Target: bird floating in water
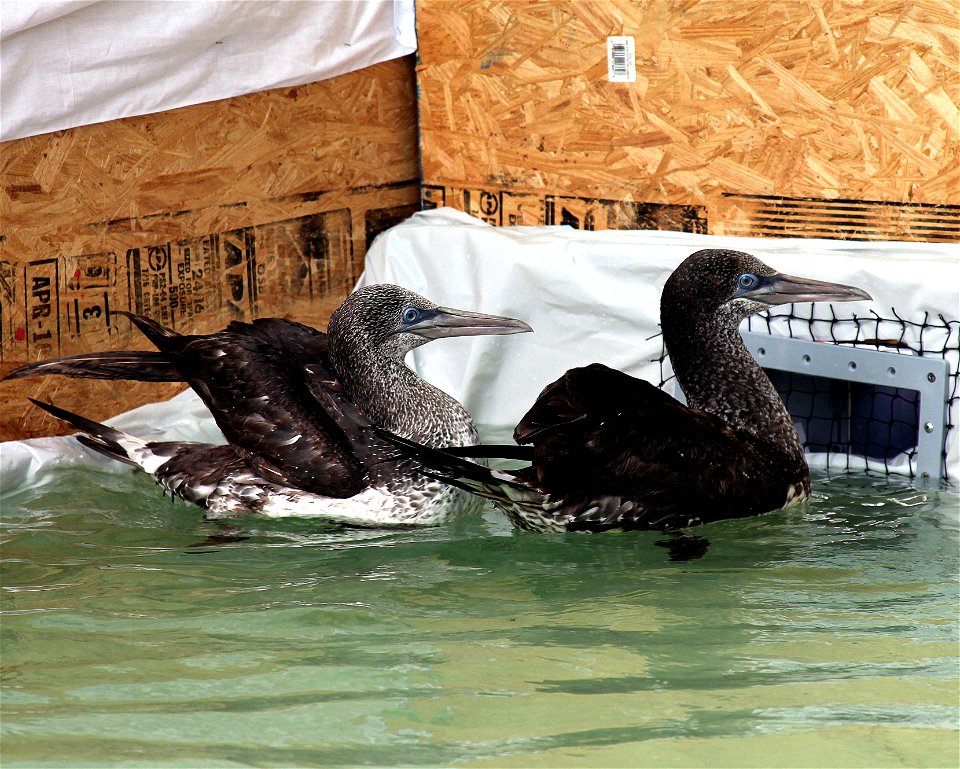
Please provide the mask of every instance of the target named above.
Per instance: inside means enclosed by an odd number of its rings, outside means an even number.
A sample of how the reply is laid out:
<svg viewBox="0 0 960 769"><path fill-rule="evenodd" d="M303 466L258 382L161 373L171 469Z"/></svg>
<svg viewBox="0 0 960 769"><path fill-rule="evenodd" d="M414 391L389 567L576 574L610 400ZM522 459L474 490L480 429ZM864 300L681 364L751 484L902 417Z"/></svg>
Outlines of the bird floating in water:
<svg viewBox="0 0 960 769"><path fill-rule="evenodd" d="M597 363L570 370L545 389L514 430L514 440L524 446L480 447L459 453L438 450L380 432L439 479L494 501L518 528L539 531L645 529L672 531L717 520L758 515L809 498L810 476L803 449L787 409L766 374L749 353L737 330L743 319L769 307L792 302L868 300L870 295L858 288L780 274L751 255L733 250L698 250L679 265L666 282L661 299L661 322L665 345L689 406L683 405L649 383ZM465 456L529 458L531 465L515 471L489 469L459 458Z"/></svg>
<svg viewBox="0 0 960 769"><path fill-rule="evenodd" d="M207 404L228 444L144 441L47 403L33 402L80 431L79 441L105 455L141 467L170 493L206 508L207 518L221 518L252 511L273 517L320 517L348 524L365 526L435 524L457 513L477 510L483 502L422 473L397 458L395 448L372 433L376 425L421 444L439 447L477 444L478 438L472 419L460 403L418 376L402 362L408 352L436 338L519 333L533 330L523 321L442 307L397 285L371 285L352 293L331 316L327 334L290 320L269 318L230 323L225 330L207 335L185 336L142 316L124 312L159 351L115 351L74 355L24 366L10 373L7 379L58 373L69 377L187 382Z"/></svg>

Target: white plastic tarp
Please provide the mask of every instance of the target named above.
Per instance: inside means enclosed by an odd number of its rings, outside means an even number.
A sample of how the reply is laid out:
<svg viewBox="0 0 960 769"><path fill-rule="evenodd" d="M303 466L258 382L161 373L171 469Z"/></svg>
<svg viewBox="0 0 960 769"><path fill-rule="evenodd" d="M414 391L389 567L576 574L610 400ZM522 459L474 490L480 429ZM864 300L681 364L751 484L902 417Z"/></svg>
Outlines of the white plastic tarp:
<svg viewBox="0 0 960 769"><path fill-rule="evenodd" d="M685 257L701 248L729 248L750 252L784 273L860 286L872 294L873 302L804 305L817 318L892 317L891 307L907 320L922 320L925 313L957 320L960 279L960 246L944 244L720 237L667 231L583 231L562 227L493 227L451 208L420 213L382 235L368 253L364 281L400 283L443 304L520 317L534 326L533 334L475 340L453 339L425 346L412 353L416 370L467 405L486 441L509 441L512 428L544 387L569 368L598 361L656 383L672 373L660 368L659 297L666 278ZM956 428L949 434L948 475L956 480L960 474L960 444ZM920 327L908 325L904 341L916 349L921 348ZM875 328L879 338L900 338L899 322ZM885 463L891 470L908 472L907 457ZM794 324L793 334L804 339L805 324ZM924 344L935 344L934 329L927 328ZM773 324L772 333L789 334L785 324ZM811 457L811 464L822 467L828 457ZM770 315L787 314L790 308L773 308ZM955 402L951 423L960 423ZM826 332L813 341L831 341ZM956 325L950 341L956 347ZM869 465L883 471L883 462Z"/></svg>
<svg viewBox="0 0 960 769"><path fill-rule="evenodd" d="M512 428L545 385L571 367L599 361L657 383L671 372L660 370L659 299L662 285L676 265L699 248L722 247L749 251L783 272L858 285L870 291L875 301L832 305L836 317L869 317L871 308L886 318L894 306L902 316L919 317L926 311L956 319L960 274L960 246L932 244L730 238L661 231L582 231L564 227L493 227L450 208L420 213L381 235L368 251L363 283L389 282L406 286L444 305L517 317L533 325L534 334L437 340L413 352L410 362L421 375L462 401L473 415L486 442L509 442ZM188 392L169 403L145 407L110 422L137 435L205 440L217 432L210 418L198 419L204 408ZM5 483L38 480L52 461L61 464L86 456L68 439L40 439L0 445L0 471ZM950 434L949 473L955 480L960 474L957 430ZM830 307L814 305L820 317L830 317ZM105 465L120 466L107 460L84 458ZM908 333L906 343L917 343Z"/></svg>
<svg viewBox="0 0 960 769"><path fill-rule="evenodd" d="M414 0L311 0L280 2L273 0L4 0L0 5L0 141L135 115L146 114L268 89L322 80L416 51Z"/></svg>

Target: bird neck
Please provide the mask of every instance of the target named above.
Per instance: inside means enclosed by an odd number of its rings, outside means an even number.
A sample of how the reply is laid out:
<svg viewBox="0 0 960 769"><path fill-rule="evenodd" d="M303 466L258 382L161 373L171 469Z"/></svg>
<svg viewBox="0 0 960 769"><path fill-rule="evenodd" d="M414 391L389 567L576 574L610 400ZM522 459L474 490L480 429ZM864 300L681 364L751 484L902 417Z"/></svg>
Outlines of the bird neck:
<svg viewBox="0 0 960 769"><path fill-rule="evenodd" d="M356 406L365 416L377 424L404 437L436 447L451 445L472 445L479 441L470 416L461 404L441 390L426 382L404 364L402 360L377 355L375 350L354 348L344 357L335 355L332 349L331 360L340 380Z"/></svg>
<svg viewBox="0 0 960 769"><path fill-rule="evenodd" d="M731 425L745 430L771 443L793 457L803 457L803 449L786 406L767 375L749 352L738 331L739 317L692 317L688 314L685 318L663 319L664 339L678 381L684 392L689 406L716 415Z"/></svg>

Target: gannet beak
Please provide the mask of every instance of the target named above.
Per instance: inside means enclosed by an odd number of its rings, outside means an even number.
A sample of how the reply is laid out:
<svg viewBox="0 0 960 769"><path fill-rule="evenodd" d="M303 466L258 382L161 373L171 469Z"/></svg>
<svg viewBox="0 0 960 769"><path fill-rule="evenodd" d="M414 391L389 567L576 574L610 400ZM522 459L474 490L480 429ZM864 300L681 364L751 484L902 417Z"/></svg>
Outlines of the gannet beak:
<svg viewBox="0 0 960 769"><path fill-rule="evenodd" d="M448 337L511 334L532 332L532 328L525 322L507 317L470 312L446 307L438 307L433 309L421 312L421 318L412 324L400 326L395 333L412 333L427 339L434 339Z"/></svg>
<svg viewBox="0 0 960 769"><path fill-rule="evenodd" d="M821 301L838 302L865 300L871 300L872 296L862 289L844 284L827 282L783 274L761 277L757 287L737 294L735 298L744 298L772 306L794 302L817 302Z"/></svg>

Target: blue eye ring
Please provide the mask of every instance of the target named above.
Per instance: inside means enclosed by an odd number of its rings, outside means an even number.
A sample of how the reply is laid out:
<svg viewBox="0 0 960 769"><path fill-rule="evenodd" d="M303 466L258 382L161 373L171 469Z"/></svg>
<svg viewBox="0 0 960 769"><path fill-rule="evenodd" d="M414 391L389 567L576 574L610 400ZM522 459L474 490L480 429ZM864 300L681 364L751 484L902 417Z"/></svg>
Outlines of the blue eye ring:
<svg viewBox="0 0 960 769"><path fill-rule="evenodd" d="M739 276L737 281L739 289L744 290L750 290L754 288L758 285L759 281L758 277L751 273L744 273Z"/></svg>
<svg viewBox="0 0 960 769"><path fill-rule="evenodd" d="M409 324L416 322L420 317L420 313L418 309L412 306L404 309L402 313L402 321Z"/></svg>

